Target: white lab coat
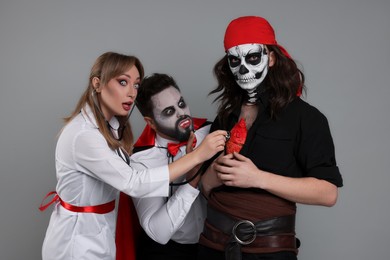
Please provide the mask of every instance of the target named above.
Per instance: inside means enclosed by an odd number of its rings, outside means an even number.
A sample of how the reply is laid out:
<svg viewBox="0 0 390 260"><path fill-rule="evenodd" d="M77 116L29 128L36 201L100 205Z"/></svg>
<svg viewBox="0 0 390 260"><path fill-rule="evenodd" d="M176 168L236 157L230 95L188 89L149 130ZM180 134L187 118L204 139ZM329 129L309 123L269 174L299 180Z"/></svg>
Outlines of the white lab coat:
<svg viewBox="0 0 390 260"><path fill-rule="evenodd" d="M167 165L152 169L137 171L129 167L116 153L109 148L104 138L100 133L90 107L86 106L71 122L66 125L58 139L55 156L56 162L57 181L56 191L62 200L72 205L79 206L92 206L106 203L116 199L119 191L135 197L144 196L167 196L169 192L169 171ZM57 203L53 210L43 244L42 253L43 260L59 260L84 259L115 260L115 238L116 210L106 214L84 213L77 213L69 211ZM118 122L114 117L110 123L114 128L118 126Z"/></svg>

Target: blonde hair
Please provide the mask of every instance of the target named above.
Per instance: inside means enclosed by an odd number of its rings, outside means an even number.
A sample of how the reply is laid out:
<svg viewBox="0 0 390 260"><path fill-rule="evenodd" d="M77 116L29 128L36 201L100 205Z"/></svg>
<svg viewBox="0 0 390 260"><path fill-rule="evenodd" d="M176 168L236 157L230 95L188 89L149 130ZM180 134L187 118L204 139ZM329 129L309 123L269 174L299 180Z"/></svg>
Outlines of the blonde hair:
<svg viewBox="0 0 390 260"><path fill-rule="evenodd" d="M92 110L98 126L99 130L106 140L109 147L114 150L120 148L124 148L129 155L132 151L133 139L133 135L130 123L127 116L116 116L120 124L120 127L124 127L124 131L122 135L123 139L118 140L113 137L111 131L99 109L94 103L93 96L94 88L91 80L95 77L99 78L102 85L106 85L111 79L120 75L134 66L138 69L141 81L144 76L144 72L143 65L137 57L111 52L107 52L98 57L91 69L89 79L88 85L78 102L75 109L69 116L64 118L65 124L69 123L73 118L79 114L81 110L88 104Z"/></svg>

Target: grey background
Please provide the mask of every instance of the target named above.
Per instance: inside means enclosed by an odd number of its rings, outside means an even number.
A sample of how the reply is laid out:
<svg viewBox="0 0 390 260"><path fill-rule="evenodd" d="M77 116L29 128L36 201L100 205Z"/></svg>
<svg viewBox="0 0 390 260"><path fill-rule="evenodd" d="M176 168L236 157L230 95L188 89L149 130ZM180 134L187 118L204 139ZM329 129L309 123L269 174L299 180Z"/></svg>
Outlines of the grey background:
<svg viewBox="0 0 390 260"><path fill-rule="evenodd" d="M328 118L335 143L338 163L346 186L341 189L337 205L331 208L298 205L297 235L302 241L299 258L303 260L388 259L390 240L390 174L389 104L390 90L388 81L390 73L390 2L386 0L269 1L252 0L176 1L107 1L3 0L0 4L0 195L0 245L1 259L40 259L41 246L51 211L39 212L38 207L44 195L55 187L54 153L57 134L62 126L61 118L70 113L86 85L90 67L98 55L106 51L114 51L137 55L143 62L147 73L160 72L172 74L181 87L194 115L214 118L216 107L207 95L216 82L212 74L212 67L223 54L223 35L228 21L242 15L258 15L266 17L275 28L278 40L302 66L307 79L308 92L306 100L321 110ZM145 124L136 110L131 120L137 137Z"/></svg>

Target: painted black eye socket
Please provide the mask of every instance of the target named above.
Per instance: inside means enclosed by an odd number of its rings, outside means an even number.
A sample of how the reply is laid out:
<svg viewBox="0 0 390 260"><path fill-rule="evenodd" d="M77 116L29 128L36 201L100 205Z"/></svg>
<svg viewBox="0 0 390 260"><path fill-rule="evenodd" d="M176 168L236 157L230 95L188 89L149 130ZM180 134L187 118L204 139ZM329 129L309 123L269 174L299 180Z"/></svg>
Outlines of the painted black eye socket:
<svg viewBox="0 0 390 260"><path fill-rule="evenodd" d="M187 105L185 101L183 100L185 99L181 99L178 103L178 105L180 108L184 108L188 106Z"/></svg>
<svg viewBox="0 0 390 260"><path fill-rule="evenodd" d="M254 53L248 54L245 58L246 62L252 65L256 65L260 63L261 61L262 56L261 52L256 52L258 53Z"/></svg>
<svg viewBox="0 0 390 260"><path fill-rule="evenodd" d="M230 67L236 67L240 65L241 61L238 57L231 55L229 55L228 58L228 60Z"/></svg>
<svg viewBox="0 0 390 260"><path fill-rule="evenodd" d="M162 111L162 115L166 117L168 117L172 116L175 112L176 110L175 111L174 107L169 107L167 108Z"/></svg>

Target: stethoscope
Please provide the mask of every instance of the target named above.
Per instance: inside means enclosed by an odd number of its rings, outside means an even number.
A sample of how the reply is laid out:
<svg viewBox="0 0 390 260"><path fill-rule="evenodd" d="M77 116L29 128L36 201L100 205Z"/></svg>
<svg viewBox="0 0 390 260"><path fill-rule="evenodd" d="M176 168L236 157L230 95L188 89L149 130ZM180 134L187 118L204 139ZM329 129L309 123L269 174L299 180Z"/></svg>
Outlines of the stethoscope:
<svg viewBox="0 0 390 260"><path fill-rule="evenodd" d="M220 152L216 153L212 158L202 164L202 165L196 173L189 179L182 182L174 183L173 182L168 185L172 186L179 186L187 184L193 180L200 174L204 173L206 170L210 165L222 152L221 150ZM129 165L130 165L130 161L129 156L125 150L118 148L116 151L119 156ZM102 112L98 103L98 101L95 94L96 90L92 90L92 97L94 104L103 118L104 118L104 114ZM112 135L115 139L119 141L123 138L123 134L125 127L126 126L120 126L117 131L118 133L118 138L116 138L112 132L113 131L110 131ZM128 113L126 121L128 120L132 113L134 109L135 105L135 103L133 103L129 113ZM229 131L228 130L226 137L226 142L230 139L231 135ZM105 121L107 125L110 129L115 130L109 123L105 118Z"/></svg>
<svg viewBox="0 0 390 260"><path fill-rule="evenodd" d="M126 126L124 125L119 127L117 130L111 126L109 122L105 119L104 115L101 110L96 95L96 91L95 88L92 92L92 99L93 101L95 106L99 112L102 117L104 118L108 128L117 132L117 138L111 130L110 132L113 138L119 141L121 141L122 140L124 131ZM124 150L120 148L119 147L116 151L123 161L125 161L129 166L130 164L130 159L128 153ZM130 117L134 109L135 105L135 103L133 103L125 121L126 122Z"/></svg>
<svg viewBox="0 0 390 260"><path fill-rule="evenodd" d="M204 173L211 164L223 151L219 151L221 152L216 153L212 158L203 163L196 173L189 179L185 181L176 183L171 183L168 185L173 186L179 186L187 184L193 180L199 175ZM231 137L230 131L227 131L227 135L225 137L227 142Z"/></svg>
<svg viewBox="0 0 390 260"><path fill-rule="evenodd" d="M104 118L106 123L109 128L115 131L117 131L118 138L113 135L112 130L111 132L113 136L116 140L121 141L123 137L123 133L125 129L125 125L121 126L117 129L113 128L110 124L105 118L103 113L100 108L99 103L96 96L96 90L93 90L92 93L92 98L95 106L99 112L102 117ZM132 106L129 112L125 121L127 121L130 117L133 111L135 106L135 102L133 102Z"/></svg>

